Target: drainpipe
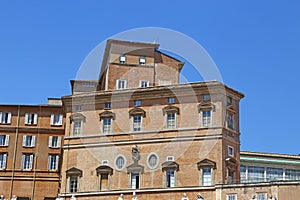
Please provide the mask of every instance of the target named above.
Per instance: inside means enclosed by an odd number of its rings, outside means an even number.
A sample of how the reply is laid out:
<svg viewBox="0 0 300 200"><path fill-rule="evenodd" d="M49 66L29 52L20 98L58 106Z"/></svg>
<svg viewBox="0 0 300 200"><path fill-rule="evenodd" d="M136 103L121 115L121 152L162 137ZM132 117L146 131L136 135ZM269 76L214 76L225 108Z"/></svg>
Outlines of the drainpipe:
<svg viewBox="0 0 300 200"><path fill-rule="evenodd" d="M18 138L19 129L20 117L20 105L18 105L18 106L17 123L15 135L15 139L14 152L13 157L12 172L11 183L10 192L9 199L13 198L12 197L13 188L14 176L15 168L16 158Z"/></svg>

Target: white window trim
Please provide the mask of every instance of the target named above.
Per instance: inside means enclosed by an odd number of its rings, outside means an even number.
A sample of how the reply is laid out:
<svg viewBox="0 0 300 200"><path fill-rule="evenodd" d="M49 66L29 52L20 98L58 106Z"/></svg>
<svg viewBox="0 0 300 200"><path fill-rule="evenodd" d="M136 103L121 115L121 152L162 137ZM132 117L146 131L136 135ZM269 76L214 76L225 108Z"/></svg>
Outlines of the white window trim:
<svg viewBox="0 0 300 200"><path fill-rule="evenodd" d="M48 156L48 170L51 171L57 171L58 169L59 159L59 155L51 154ZM52 165L51 161L53 160L50 158L54 157L55 155L55 162L56 160L55 165L55 169L51 169Z"/></svg>
<svg viewBox="0 0 300 200"><path fill-rule="evenodd" d="M103 118L101 121L101 125L100 123L101 127L101 132L104 134L109 134L113 132L113 118L109 118L111 121L110 127L110 131L108 132L103 131L105 130L104 127L104 123L105 119L106 119L108 118Z"/></svg>
<svg viewBox="0 0 300 200"><path fill-rule="evenodd" d="M139 59L139 64L141 65L145 65L146 63L146 56L140 56Z"/></svg>
<svg viewBox="0 0 300 200"><path fill-rule="evenodd" d="M172 170L174 175L173 178L173 182L172 179L171 181L172 177L170 177L170 186L167 186L167 176L168 170L167 170L165 171L165 175L166 179L165 180L165 184L166 188L171 188L175 187L176 183L175 185L176 178L175 174L176 174L174 169L168 169L171 170Z"/></svg>
<svg viewBox="0 0 300 200"><path fill-rule="evenodd" d="M71 136L77 137L78 136L82 135L83 131L83 120L79 120L77 121L72 121L71 126ZM81 125L79 130L79 134L75 134L75 127L74 126L76 122L81 122Z"/></svg>
<svg viewBox="0 0 300 200"><path fill-rule="evenodd" d="M141 183L141 173L137 172L131 172L130 177L130 183L131 189L140 189ZM138 184L137 186L136 181L135 182L135 186L134 188L132 182L133 184L133 176L131 175L136 174L137 174L139 179Z"/></svg>
<svg viewBox="0 0 300 200"><path fill-rule="evenodd" d="M117 171L121 171L125 168L127 161L125 156L121 154L117 155L114 161L114 164ZM122 168L118 168L117 164L117 160L120 156L121 157L124 159L124 163Z"/></svg>
<svg viewBox="0 0 300 200"><path fill-rule="evenodd" d="M35 147L36 141L36 136L34 135L24 135L23 137L23 141L22 146L25 147ZM32 137L31 142L32 143L28 146L26 145L26 141L27 137Z"/></svg>
<svg viewBox="0 0 300 200"><path fill-rule="evenodd" d="M128 85L128 83L127 79L117 79L116 82L116 89L119 90L127 89ZM122 81L124 81L124 87L122 88L120 87L119 89L119 83Z"/></svg>
<svg viewBox="0 0 300 200"><path fill-rule="evenodd" d="M237 194L227 194L226 196L226 200L229 200L229 197L234 196L235 200L237 200Z"/></svg>
<svg viewBox="0 0 300 200"><path fill-rule="evenodd" d="M120 55L119 58L119 62L123 64L126 63L127 57L126 59L126 55Z"/></svg>
<svg viewBox="0 0 300 200"><path fill-rule="evenodd" d="M202 175L202 185L205 186L209 186L213 185L213 168L206 167L201 169ZM205 184L204 179L204 169L210 169L210 184Z"/></svg>
<svg viewBox="0 0 300 200"><path fill-rule="evenodd" d="M11 124L12 113L10 112L0 112L0 124ZM7 118L5 118L5 121L2 121L2 117L4 113L6 115L7 113Z"/></svg>
<svg viewBox="0 0 300 200"><path fill-rule="evenodd" d="M50 121L50 125L53 126L62 126L63 122L62 121L63 119L63 115L61 114L51 114ZM55 117L57 117L58 115L59 121L57 122L54 121Z"/></svg>
<svg viewBox="0 0 300 200"><path fill-rule="evenodd" d="M61 136L49 136L49 138L48 147L53 148L60 148L61 146ZM53 146L52 143L54 137L57 137L58 138L57 145L58 146Z"/></svg>
<svg viewBox="0 0 300 200"><path fill-rule="evenodd" d="M174 156L167 156L166 159L166 161L174 161Z"/></svg>
<svg viewBox="0 0 300 200"><path fill-rule="evenodd" d="M158 155L154 152L151 152L147 157L147 164L150 169L156 169L159 165L160 160ZM149 160L152 155L156 156L157 160L157 164L156 162L155 166L152 167L149 162Z"/></svg>
<svg viewBox="0 0 300 200"><path fill-rule="evenodd" d="M1 153L3 156L2 164L3 163L1 168L0 169L1 170L2 170L6 169L7 159L7 153L3 152L2 154L2 151Z"/></svg>
<svg viewBox="0 0 300 200"><path fill-rule="evenodd" d="M27 171L28 171L32 170L33 166L34 158L33 159L34 155L33 154L23 154L22 156L21 169ZM31 156L29 158L29 167L27 168L25 168L25 157L26 155L29 156L27 155Z"/></svg>
<svg viewBox="0 0 300 200"><path fill-rule="evenodd" d="M109 164L108 160L102 160L102 165L104 165L108 166Z"/></svg>
<svg viewBox="0 0 300 200"><path fill-rule="evenodd" d="M143 116L141 115L132 115L131 118L131 131L134 132L139 132L143 131ZM134 117L136 116L140 116L141 118L140 126L140 130L139 131L135 131L134 128L135 128L134 125Z"/></svg>
<svg viewBox="0 0 300 200"><path fill-rule="evenodd" d="M143 88L146 88L150 86L150 81L148 80L140 80L139 83L139 87ZM147 86L143 87L142 83L146 83L146 85Z"/></svg>
<svg viewBox="0 0 300 200"><path fill-rule="evenodd" d="M177 114L178 113L174 112L175 116L174 117L174 122L175 126L173 127L169 127L168 124L168 114L173 114L171 113L166 113L165 116L165 121L164 119L165 123L165 129L170 130L177 129Z"/></svg>
<svg viewBox="0 0 300 200"><path fill-rule="evenodd" d="M25 113L25 122L24 120L25 125L37 125L38 119L38 114L36 113ZM33 115L33 120L32 118Z"/></svg>
<svg viewBox="0 0 300 200"><path fill-rule="evenodd" d="M211 109L209 110L201 110L200 113L200 127L206 128L207 127L212 127L213 125L213 113ZM210 123L206 125L204 125L203 120L203 112L205 112L206 111L210 111Z"/></svg>
<svg viewBox="0 0 300 200"><path fill-rule="evenodd" d="M234 147L233 147L229 145L228 146L228 156L233 157L234 157L235 153ZM232 154L230 154L230 147L232 150Z"/></svg>
<svg viewBox="0 0 300 200"><path fill-rule="evenodd" d="M3 135L5 136L5 140L3 145L0 145L0 146L4 147L5 146L9 146L10 135Z"/></svg>
<svg viewBox="0 0 300 200"><path fill-rule="evenodd" d="M77 181L77 192L81 191L80 190L80 181L79 176L73 175L69 177L68 180L68 192L70 193L74 193L76 192L71 192L71 186L70 188L71 184L71 177L76 177Z"/></svg>

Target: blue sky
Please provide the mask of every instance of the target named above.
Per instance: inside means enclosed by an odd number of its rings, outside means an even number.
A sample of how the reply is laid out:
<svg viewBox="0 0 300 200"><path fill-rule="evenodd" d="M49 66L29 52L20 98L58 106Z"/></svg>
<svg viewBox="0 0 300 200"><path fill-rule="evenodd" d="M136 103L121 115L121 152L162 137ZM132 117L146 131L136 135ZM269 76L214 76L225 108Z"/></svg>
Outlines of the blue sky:
<svg viewBox="0 0 300 200"><path fill-rule="evenodd" d="M144 27L160 27L172 29L186 34L202 45L210 55L220 70L224 83L244 93L246 97L241 101L241 150L300 154L299 146L300 132L298 126L299 121L298 116L300 99L298 78L300 65L300 4L297 0L285 1L268 0L238 1L204 1L200 0L190 1L162 1L154 0L145 2L141 1L99 1L95 0L83 1L0 1L0 50L1 86L0 104L35 104L46 103L46 97L58 97L70 94L70 87L69 80L75 78L78 69L85 58L94 47L110 36L129 29Z"/></svg>

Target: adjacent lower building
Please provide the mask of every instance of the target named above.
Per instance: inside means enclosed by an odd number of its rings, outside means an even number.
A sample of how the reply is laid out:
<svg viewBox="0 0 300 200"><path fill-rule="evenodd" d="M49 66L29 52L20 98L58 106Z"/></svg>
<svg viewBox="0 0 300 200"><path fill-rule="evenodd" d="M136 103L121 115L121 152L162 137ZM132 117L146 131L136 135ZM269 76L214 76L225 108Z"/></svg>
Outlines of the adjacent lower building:
<svg viewBox="0 0 300 200"><path fill-rule="evenodd" d="M19 200L40 199L55 199L57 195L59 186L60 173L59 169L61 161L61 148L63 144L64 132L64 126L65 120L60 100L56 99L49 99L49 104L45 105L0 105L0 191L1 199L10 199L15 197Z"/></svg>

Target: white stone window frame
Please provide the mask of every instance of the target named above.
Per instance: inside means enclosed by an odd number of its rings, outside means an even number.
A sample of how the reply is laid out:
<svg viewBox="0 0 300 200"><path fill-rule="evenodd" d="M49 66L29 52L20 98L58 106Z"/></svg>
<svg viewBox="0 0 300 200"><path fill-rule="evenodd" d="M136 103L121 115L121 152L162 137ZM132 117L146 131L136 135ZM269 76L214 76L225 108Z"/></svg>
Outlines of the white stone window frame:
<svg viewBox="0 0 300 200"><path fill-rule="evenodd" d="M102 165L108 166L109 164L108 160L102 160L101 164L102 162Z"/></svg>
<svg viewBox="0 0 300 200"><path fill-rule="evenodd" d="M0 135L2 137L4 137L4 139L3 143L0 144L1 147L8 146L9 146L10 136L11 135Z"/></svg>
<svg viewBox="0 0 300 200"><path fill-rule="evenodd" d="M101 119L101 130L103 134L109 134L113 132L113 118L111 117L103 117L105 118ZM109 120L108 119L110 120L110 125L105 125L105 120ZM109 129L109 131L105 131L107 130Z"/></svg>
<svg viewBox="0 0 300 200"><path fill-rule="evenodd" d="M201 171L202 175L201 173L202 179L202 185L205 186L211 186L213 183L213 168L209 167L204 167L206 168L202 168ZM208 176L206 175L208 174L204 174L204 170L205 170L208 169L210 170L210 182L208 185L206 181L205 181Z"/></svg>
<svg viewBox="0 0 300 200"><path fill-rule="evenodd" d="M38 121L38 114L36 113L25 113L25 119L24 121L25 125L37 125Z"/></svg>
<svg viewBox="0 0 300 200"><path fill-rule="evenodd" d="M62 126L63 124L63 115L61 114L51 114L50 121L50 125L53 126ZM58 121L55 120L59 119L58 120Z"/></svg>
<svg viewBox="0 0 300 200"><path fill-rule="evenodd" d="M122 54L124 55L120 55L119 57L119 61L121 64L125 64L126 62L126 55Z"/></svg>
<svg viewBox="0 0 300 200"><path fill-rule="evenodd" d="M144 88L146 88L150 86L150 81L148 80L140 80L139 83L139 87Z"/></svg>
<svg viewBox="0 0 300 200"><path fill-rule="evenodd" d="M175 161L174 156L167 156L166 159L166 161Z"/></svg>
<svg viewBox="0 0 300 200"><path fill-rule="evenodd" d="M114 161L114 164L117 171L121 171L124 170L127 162L126 157L122 154L118 154L120 155L117 155ZM119 159L121 156L124 160L124 163L122 167L123 168L119 168L117 164L118 157Z"/></svg>
<svg viewBox="0 0 300 200"><path fill-rule="evenodd" d="M172 130L173 129L177 129L177 112L168 112L170 113L166 113L165 116L165 128L168 129ZM170 126L171 119L170 121L168 118L169 114L174 114L174 126Z"/></svg>
<svg viewBox="0 0 300 200"><path fill-rule="evenodd" d="M140 56L139 59L139 64L141 65L145 65L146 63L146 56Z"/></svg>
<svg viewBox="0 0 300 200"><path fill-rule="evenodd" d="M201 108L200 115L200 127L206 128L208 127L212 127L213 125L213 110L211 109L204 109L202 110ZM210 111L209 123L205 124L204 123L204 119L203 115L205 111L206 113L206 111ZM206 121L208 119L207 117Z"/></svg>
<svg viewBox="0 0 300 200"><path fill-rule="evenodd" d="M11 124L12 114L11 112L0 112L0 124Z"/></svg>
<svg viewBox="0 0 300 200"><path fill-rule="evenodd" d="M154 152L151 152L147 157L147 164L150 169L156 169L159 165L160 160L158 155ZM156 164L153 166L152 167L149 161L151 160L149 160L152 155L153 157L153 154L156 158Z"/></svg>
<svg viewBox="0 0 300 200"><path fill-rule="evenodd" d="M135 114L137 115L132 115L131 118L131 131L134 132L139 132L143 131L143 115L141 114ZM141 120L140 123L135 123L134 120L135 116L136 117L139 116ZM136 128L140 128L140 130L133 130ZM139 127L136 127L136 125L137 125L139 124Z"/></svg>
<svg viewBox="0 0 300 200"><path fill-rule="evenodd" d="M128 80L126 79L117 79L116 82L116 89L119 90L127 89L128 85Z"/></svg>
<svg viewBox="0 0 300 200"><path fill-rule="evenodd" d="M228 151L228 156L233 157L235 156L235 150L233 146L230 145L229 144L227 149ZM231 154L231 152L232 152L232 153Z"/></svg>
<svg viewBox="0 0 300 200"><path fill-rule="evenodd" d="M237 194L227 194L226 196L226 200L237 200Z"/></svg>

